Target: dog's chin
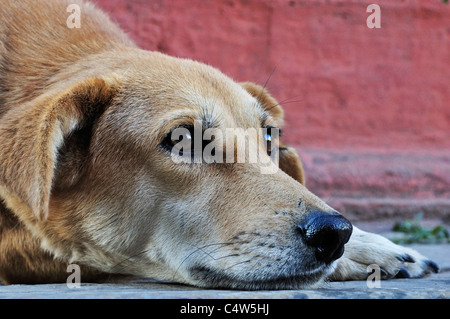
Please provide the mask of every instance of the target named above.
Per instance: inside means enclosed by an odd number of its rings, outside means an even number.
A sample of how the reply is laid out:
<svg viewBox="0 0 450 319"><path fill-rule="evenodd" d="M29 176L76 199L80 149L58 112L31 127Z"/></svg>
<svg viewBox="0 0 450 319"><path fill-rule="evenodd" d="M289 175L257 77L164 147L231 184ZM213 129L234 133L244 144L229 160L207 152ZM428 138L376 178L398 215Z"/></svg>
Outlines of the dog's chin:
<svg viewBox="0 0 450 319"><path fill-rule="evenodd" d="M221 270L200 266L191 268L191 275L198 287L210 288L244 290L284 290L311 289L319 287L334 269L333 265L324 265L308 271L291 274L272 274L268 273L260 275L256 274L250 275L231 274Z"/></svg>

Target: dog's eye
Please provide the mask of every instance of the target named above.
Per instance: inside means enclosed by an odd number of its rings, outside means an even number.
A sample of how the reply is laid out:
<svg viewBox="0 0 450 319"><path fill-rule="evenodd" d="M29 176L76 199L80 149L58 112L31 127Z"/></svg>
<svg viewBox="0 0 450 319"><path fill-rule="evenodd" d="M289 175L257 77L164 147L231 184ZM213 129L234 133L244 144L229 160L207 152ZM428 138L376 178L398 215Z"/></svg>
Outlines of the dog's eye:
<svg viewBox="0 0 450 319"><path fill-rule="evenodd" d="M194 134L194 130L193 126L180 126L175 129L168 134L163 141L161 145L166 149L171 152L177 152L181 156L186 153L191 153L194 146L194 142L193 140Z"/></svg>
<svg viewBox="0 0 450 319"><path fill-rule="evenodd" d="M264 135L264 137L266 145L268 155L270 156L272 151L272 137L271 133L267 132Z"/></svg>
<svg viewBox="0 0 450 319"><path fill-rule="evenodd" d="M267 150L268 155L270 156L273 150L273 148L278 146L278 139L281 134L281 130L277 128L273 127L265 127L267 128L263 128L263 136L264 140Z"/></svg>

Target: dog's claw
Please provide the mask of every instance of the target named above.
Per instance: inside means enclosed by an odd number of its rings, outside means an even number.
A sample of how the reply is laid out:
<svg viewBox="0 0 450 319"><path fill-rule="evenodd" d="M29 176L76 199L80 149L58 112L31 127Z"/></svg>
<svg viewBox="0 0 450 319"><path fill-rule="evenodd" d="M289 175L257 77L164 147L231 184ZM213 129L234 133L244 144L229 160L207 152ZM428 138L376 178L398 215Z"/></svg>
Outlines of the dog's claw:
<svg viewBox="0 0 450 319"><path fill-rule="evenodd" d="M380 269L380 274L382 279L387 279L392 278L392 274L391 276L385 269L381 268Z"/></svg>
<svg viewBox="0 0 450 319"><path fill-rule="evenodd" d="M408 254L403 254L405 255L397 256L396 259L402 262L415 263L415 259L411 256Z"/></svg>
<svg viewBox="0 0 450 319"><path fill-rule="evenodd" d="M411 278L412 276L411 274L406 268L402 267L396 275L395 278Z"/></svg>
<svg viewBox="0 0 450 319"><path fill-rule="evenodd" d="M435 262L431 260L426 260L425 263L428 269L429 269L434 273L438 273L440 271L440 267Z"/></svg>

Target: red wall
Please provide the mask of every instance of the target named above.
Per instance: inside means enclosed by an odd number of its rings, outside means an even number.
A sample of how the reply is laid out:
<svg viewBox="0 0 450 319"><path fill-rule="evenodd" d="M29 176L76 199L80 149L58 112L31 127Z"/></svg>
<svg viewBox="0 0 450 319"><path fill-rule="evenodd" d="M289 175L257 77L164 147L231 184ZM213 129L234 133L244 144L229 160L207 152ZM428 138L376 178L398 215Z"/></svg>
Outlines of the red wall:
<svg viewBox="0 0 450 319"><path fill-rule="evenodd" d="M176 56L192 58L215 66L238 81L250 80L263 84L270 77L267 87L286 109L287 126L284 131L288 141L298 148L304 159L308 180L308 187L339 209L347 210L354 215L373 212L393 216L402 212L410 214L420 210L440 215L450 215L450 6L436 0L412 1L362 0L316 0L312 1L290 0L137 0L131 1L109 0L95 0L142 48L161 51ZM366 8L371 2L381 6L381 29L368 29Z"/></svg>
<svg viewBox="0 0 450 319"><path fill-rule="evenodd" d="M274 70L267 86L283 104L287 112L287 135L290 143L307 147L377 147L385 148L450 147L450 92L449 88L450 68L450 7L437 0L419 1L340 1L234 0L224 1L188 0L137 0L133 1L97 0L95 2L112 16L142 48L162 51L172 55L191 58L211 64L237 80L249 80L264 83ZM369 29L366 24L368 4L376 2L381 6L381 29Z"/></svg>

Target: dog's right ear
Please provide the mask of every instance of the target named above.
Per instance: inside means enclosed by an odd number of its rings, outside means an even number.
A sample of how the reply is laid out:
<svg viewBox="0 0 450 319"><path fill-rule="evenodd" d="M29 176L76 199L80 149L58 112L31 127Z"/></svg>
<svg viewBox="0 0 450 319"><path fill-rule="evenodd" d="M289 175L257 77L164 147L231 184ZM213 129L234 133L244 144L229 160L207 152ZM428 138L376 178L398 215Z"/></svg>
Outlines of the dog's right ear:
<svg viewBox="0 0 450 319"><path fill-rule="evenodd" d="M281 128L284 122L283 118L284 112L281 106L269 93L265 88L257 84L250 82L244 82L240 84L245 90L258 100L266 112L268 112L274 119L278 127ZM295 149L280 142L280 151L279 165L280 169L305 186L305 175L302 163Z"/></svg>
<svg viewBox="0 0 450 319"><path fill-rule="evenodd" d="M93 78L74 85L65 91L54 94L47 93L30 102L12 109L2 116L0 123L0 200L3 199L9 208L16 212L20 211L22 215L32 213L31 218L36 217L40 220L46 219L48 213L50 196L59 151L67 137L84 126L92 123L109 106L117 91L118 84L116 80L108 80Z"/></svg>

